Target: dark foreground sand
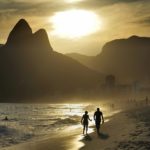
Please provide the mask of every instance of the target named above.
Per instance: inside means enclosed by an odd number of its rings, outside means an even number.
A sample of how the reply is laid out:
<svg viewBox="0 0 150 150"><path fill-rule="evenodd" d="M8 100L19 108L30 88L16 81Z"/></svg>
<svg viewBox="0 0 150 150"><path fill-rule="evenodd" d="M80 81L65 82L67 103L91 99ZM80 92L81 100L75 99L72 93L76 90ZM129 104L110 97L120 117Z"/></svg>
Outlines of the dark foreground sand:
<svg viewBox="0 0 150 150"><path fill-rule="evenodd" d="M139 108L135 108L131 110L127 110L116 115L112 117L110 121L103 124L101 130L101 134L98 136L95 132L91 133L87 136L85 136L81 135L82 129L83 128L80 129L68 132L68 134L61 136L57 137L53 136L46 137L43 139L37 140L23 144L21 144L7 148L3 148L6 150L60 150L79 150L77 149L84 150L150 150L150 107L148 106L146 107Z"/></svg>

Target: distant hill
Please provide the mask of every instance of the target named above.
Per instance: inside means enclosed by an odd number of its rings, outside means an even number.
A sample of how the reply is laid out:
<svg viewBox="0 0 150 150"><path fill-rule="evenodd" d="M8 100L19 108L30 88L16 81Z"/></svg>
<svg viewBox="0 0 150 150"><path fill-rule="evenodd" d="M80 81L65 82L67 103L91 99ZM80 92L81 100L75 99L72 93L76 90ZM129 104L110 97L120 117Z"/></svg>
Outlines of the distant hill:
<svg viewBox="0 0 150 150"><path fill-rule="evenodd" d="M92 69L93 69L93 64L95 60L95 56L89 56L77 53L67 53L66 55L76 60L82 64Z"/></svg>
<svg viewBox="0 0 150 150"><path fill-rule="evenodd" d="M101 74L86 67L75 60L62 54L55 52L51 46L46 32L43 28L32 34L32 30L28 23L22 18L15 26L10 33L7 40L6 44L0 48L0 67L1 71L0 78L0 98L28 98L44 96L69 94L76 93L80 91L87 91L93 89L96 85L101 83L103 77Z"/></svg>
<svg viewBox="0 0 150 150"><path fill-rule="evenodd" d="M127 39L119 39L111 41L105 44L103 48L102 47L102 52L98 55L94 57L87 57L80 55L68 55L77 60L81 63L91 68L106 74L114 74L120 81L124 83L138 81L143 83L148 82L149 84L150 78L150 38L148 37L144 37L132 36Z"/></svg>

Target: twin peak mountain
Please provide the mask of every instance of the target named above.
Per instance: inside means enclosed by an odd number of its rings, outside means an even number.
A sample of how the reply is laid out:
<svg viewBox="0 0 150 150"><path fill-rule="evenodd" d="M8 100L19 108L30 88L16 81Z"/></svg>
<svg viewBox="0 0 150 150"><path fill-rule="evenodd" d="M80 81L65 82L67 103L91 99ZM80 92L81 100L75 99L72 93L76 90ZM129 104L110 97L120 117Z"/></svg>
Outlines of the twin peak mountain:
<svg viewBox="0 0 150 150"><path fill-rule="evenodd" d="M7 40L6 44L0 47L0 66L1 70L0 79L0 98L24 98L44 96L55 95L59 95L78 93L92 89L95 85L99 83L102 78L101 74L86 67L77 61L69 57L54 51L49 41L48 36L45 30L41 29L34 33L32 33L32 30L28 23L22 18L15 26L10 33Z"/></svg>
<svg viewBox="0 0 150 150"><path fill-rule="evenodd" d="M25 21L27 20L21 19L15 26L11 32L10 33L8 37L6 45L16 46L15 45L16 43L18 47L18 44L24 46L28 46L29 44L30 48L32 45L33 47L36 46L35 48L47 50L52 51L52 48L49 41L48 36L45 30L43 29L41 29L34 33L32 33L32 30L28 23Z"/></svg>

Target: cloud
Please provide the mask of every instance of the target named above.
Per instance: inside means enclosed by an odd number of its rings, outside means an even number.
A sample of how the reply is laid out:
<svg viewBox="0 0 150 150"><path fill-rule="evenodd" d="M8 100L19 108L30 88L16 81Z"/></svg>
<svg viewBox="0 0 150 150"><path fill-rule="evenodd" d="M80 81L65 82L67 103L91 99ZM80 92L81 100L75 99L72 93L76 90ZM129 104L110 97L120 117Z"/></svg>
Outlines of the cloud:
<svg viewBox="0 0 150 150"><path fill-rule="evenodd" d="M79 2L74 4L68 3L62 0L41 0L31 0L33 1L27 0L1 0L0 3L0 11L8 11L13 10L12 15L15 14L22 14L38 16L45 15L49 15L49 14L54 12L59 11L70 8L78 6L78 7L82 7L87 8L94 9L102 7L107 6L118 3L123 3L140 2L141 4L141 0L88 0ZM145 1L146 0L143 0L142 3Z"/></svg>
<svg viewBox="0 0 150 150"><path fill-rule="evenodd" d="M81 3L77 3L78 6L86 8L95 9L109 6L114 4L127 3L125 4L138 2L142 3L147 2L145 1L147 0L142 0L143 1L141 2L141 0L86 0L88 1L82 1Z"/></svg>
<svg viewBox="0 0 150 150"><path fill-rule="evenodd" d="M7 12L11 11L11 15L22 15L20 14L27 15L40 16L45 15L49 15L54 12L60 10L58 11L65 9L67 6L66 7L65 3L54 1L50 0L52 1L45 1L43 2L42 0L38 2L34 1L30 2L31 1L27 1L11 0L12 1L8 0L3 0L1 1L0 2L0 13L2 13L7 11Z"/></svg>
<svg viewBox="0 0 150 150"><path fill-rule="evenodd" d="M142 18L132 22L132 23L137 24L144 25L145 26L149 26L150 24L150 16L149 16Z"/></svg>

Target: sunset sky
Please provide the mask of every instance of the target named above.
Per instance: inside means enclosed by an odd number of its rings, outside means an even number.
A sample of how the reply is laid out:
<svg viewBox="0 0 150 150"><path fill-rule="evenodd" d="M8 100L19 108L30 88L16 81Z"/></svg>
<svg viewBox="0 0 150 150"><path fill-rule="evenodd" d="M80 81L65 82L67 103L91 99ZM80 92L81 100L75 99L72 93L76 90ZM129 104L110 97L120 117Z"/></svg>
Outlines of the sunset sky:
<svg viewBox="0 0 150 150"><path fill-rule="evenodd" d="M5 43L7 39L9 33L18 20L22 18L26 19L29 23L34 32L40 28L45 28L47 32L52 46L54 50L63 53L68 53L75 52L84 54L89 55L95 55L100 53L102 45L107 42L113 39L120 38L126 38L132 35L146 36L150 36L150 0L31 0L0 0L0 44Z"/></svg>

